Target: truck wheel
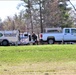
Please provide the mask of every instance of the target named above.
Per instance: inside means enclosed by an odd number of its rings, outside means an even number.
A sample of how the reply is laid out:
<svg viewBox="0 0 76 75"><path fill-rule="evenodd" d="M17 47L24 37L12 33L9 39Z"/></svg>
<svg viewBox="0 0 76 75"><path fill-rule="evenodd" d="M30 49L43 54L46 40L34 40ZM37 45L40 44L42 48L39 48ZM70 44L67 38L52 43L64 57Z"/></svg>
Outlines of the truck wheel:
<svg viewBox="0 0 76 75"><path fill-rule="evenodd" d="M54 44L54 39L48 39L48 44Z"/></svg>
<svg viewBox="0 0 76 75"><path fill-rule="evenodd" d="M3 46L8 46L9 44L10 43L6 40L3 40L2 43Z"/></svg>

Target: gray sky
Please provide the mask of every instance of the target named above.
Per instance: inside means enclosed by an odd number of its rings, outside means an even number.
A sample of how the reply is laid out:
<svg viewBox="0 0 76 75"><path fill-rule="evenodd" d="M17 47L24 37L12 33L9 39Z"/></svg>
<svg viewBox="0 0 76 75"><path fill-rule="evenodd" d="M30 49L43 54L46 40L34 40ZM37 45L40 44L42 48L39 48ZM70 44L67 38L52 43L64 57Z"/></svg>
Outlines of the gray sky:
<svg viewBox="0 0 76 75"><path fill-rule="evenodd" d="M7 18L7 16L13 16L14 14L18 14L20 10L17 9L17 5L22 2L19 0L10 0L12 1L8 0L0 0L0 18L3 20ZM72 5L76 6L76 0L69 0L74 4ZM70 6L71 6L71 5L70 4Z"/></svg>
<svg viewBox="0 0 76 75"><path fill-rule="evenodd" d="M15 0L11 1L7 0L9 1L1 0L3 1L0 0L0 17L3 21L7 16L13 16L14 14L18 14L19 12L18 8L17 10L17 5L21 3L21 2L22 1L18 0L13 1Z"/></svg>

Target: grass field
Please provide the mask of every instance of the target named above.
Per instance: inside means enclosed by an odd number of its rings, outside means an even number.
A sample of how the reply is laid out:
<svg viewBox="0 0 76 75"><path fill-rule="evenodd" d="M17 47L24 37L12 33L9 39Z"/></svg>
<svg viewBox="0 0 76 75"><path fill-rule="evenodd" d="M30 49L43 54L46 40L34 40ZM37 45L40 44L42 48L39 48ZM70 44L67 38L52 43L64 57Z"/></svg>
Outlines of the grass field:
<svg viewBox="0 0 76 75"><path fill-rule="evenodd" d="M32 45L30 46L10 46L6 47L0 46L0 75L76 75L76 45L36 45L32 46Z"/></svg>

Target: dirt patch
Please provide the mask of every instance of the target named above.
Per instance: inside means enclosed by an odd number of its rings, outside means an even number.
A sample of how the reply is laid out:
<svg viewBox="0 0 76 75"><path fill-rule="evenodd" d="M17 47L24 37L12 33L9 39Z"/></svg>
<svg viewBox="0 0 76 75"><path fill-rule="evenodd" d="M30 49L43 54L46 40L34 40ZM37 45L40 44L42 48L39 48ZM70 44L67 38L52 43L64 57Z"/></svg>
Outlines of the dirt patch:
<svg viewBox="0 0 76 75"><path fill-rule="evenodd" d="M9 64L1 64L0 69L0 75L76 75L76 62L39 62L35 63L28 63L14 64L16 65L11 64L7 65Z"/></svg>

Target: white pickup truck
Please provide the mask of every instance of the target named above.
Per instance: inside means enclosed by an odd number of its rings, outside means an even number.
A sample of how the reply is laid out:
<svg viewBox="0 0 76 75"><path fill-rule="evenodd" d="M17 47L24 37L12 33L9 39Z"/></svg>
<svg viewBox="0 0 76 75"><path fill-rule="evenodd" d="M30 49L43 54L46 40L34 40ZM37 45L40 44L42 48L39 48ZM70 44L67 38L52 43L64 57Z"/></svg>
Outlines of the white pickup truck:
<svg viewBox="0 0 76 75"><path fill-rule="evenodd" d="M56 32L44 33L40 33L39 37L40 41L40 43L48 42L46 43L50 44L54 44L56 42L76 42L76 28L62 28L64 29L60 32Z"/></svg>

